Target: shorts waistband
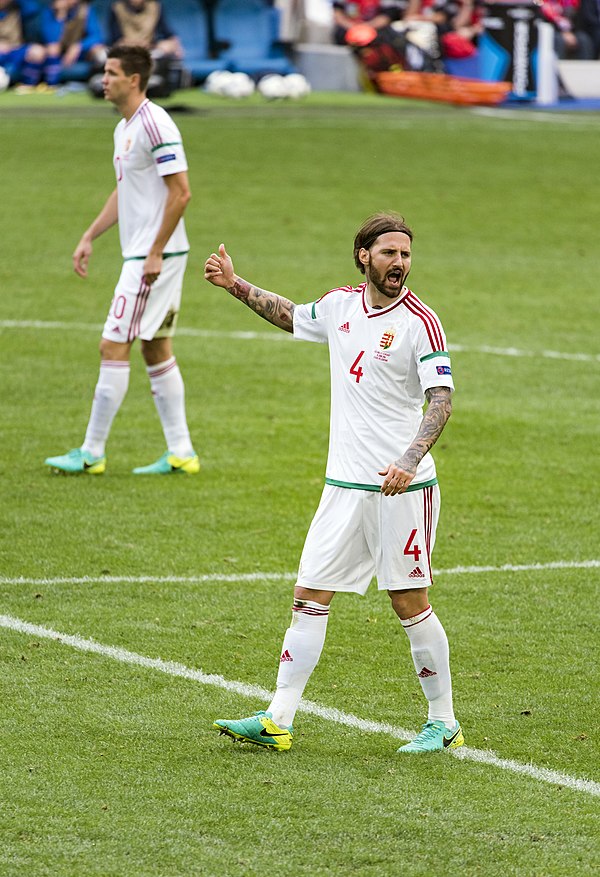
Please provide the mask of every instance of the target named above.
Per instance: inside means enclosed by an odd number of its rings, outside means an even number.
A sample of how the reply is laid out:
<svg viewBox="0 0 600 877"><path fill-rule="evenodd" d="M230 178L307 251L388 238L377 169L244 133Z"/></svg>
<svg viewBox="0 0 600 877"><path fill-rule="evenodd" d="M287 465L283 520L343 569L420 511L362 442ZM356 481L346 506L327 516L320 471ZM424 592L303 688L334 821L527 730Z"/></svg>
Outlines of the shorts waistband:
<svg viewBox="0 0 600 877"><path fill-rule="evenodd" d="M326 484L343 488L361 490L374 492L378 492L382 489L380 485L375 485L356 483L343 481L326 477L325 480ZM433 486L439 483L437 477L428 481L410 485L405 491L407 493Z"/></svg>

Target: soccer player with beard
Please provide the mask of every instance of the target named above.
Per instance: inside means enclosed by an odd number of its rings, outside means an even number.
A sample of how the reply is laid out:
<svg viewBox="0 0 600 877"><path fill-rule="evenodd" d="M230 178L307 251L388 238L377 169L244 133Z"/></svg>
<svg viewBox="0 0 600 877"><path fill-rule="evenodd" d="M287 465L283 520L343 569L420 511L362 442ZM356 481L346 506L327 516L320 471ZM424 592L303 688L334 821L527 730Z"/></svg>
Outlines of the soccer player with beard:
<svg viewBox="0 0 600 877"><path fill-rule="evenodd" d="M428 705L428 718L416 738L399 749L400 753L436 751L463 745L463 735L453 710L448 641L443 626L429 605L428 588L432 583L431 558L441 503L435 465L429 451L439 437L451 413L452 373L444 332L437 315L405 285L411 266L412 232L400 215L382 212L365 220L354 240L354 262L366 279L361 285L335 288L313 303L299 305L237 277L224 244L206 260L205 278L238 298L263 318L301 339L329 344L331 381L330 439L324 491L303 548L294 595L292 620L284 638L275 694L267 710L241 720L216 720L213 726L234 739L280 750L289 749L293 741L293 720L305 687L322 653L331 601L337 592L365 593L374 574L380 590L387 590L394 610L409 639L414 666Z"/></svg>

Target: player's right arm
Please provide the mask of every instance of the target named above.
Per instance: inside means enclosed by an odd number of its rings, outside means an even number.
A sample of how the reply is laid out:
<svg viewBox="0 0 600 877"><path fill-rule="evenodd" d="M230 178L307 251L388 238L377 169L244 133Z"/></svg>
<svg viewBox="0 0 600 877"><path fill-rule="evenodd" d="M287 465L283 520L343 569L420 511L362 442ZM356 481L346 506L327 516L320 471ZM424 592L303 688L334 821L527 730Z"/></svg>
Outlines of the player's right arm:
<svg viewBox="0 0 600 877"><path fill-rule="evenodd" d="M232 261L225 248L221 243L218 254L213 252L206 261L204 275L206 280L217 286L224 288L233 296L243 302L260 316L274 325L293 334L293 317L295 304L286 298L252 285L235 274Z"/></svg>
<svg viewBox="0 0 600 877"><path fill-rule="evenodd" d="M107 200L103 208L87 230L83 234L72 256L74 269L80 277L87 277L87 271L88 263L92 253L92 241L98 237L118 222L118 204L116 187Z"/></svg>

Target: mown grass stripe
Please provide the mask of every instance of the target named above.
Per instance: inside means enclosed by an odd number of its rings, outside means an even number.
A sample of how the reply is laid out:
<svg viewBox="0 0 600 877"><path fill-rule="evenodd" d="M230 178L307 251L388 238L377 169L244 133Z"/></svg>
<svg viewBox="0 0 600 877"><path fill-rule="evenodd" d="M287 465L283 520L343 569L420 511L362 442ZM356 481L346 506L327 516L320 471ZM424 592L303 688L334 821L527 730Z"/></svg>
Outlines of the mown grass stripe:
<svg viewBox="0 0 600 877"><path fill-rule="evenodd" d="M270 700L271 692L259 686L230 680L216 674L207 674L176 662L165 661L159 658L150 658L122 648L110 646L78 635L67 634L11 616L0 615L0 627L28 635L52 640L82 652L95 654L127 664L141 667L197 682L204 685L210 685L245 696L263 700ZM596 796L600 796L600 783L571 776L560 772L501 758L492 752L463 747L462 749L452 750L451 754L464 760L469 760L527 776L535 780L557 785ZM354 715L309 701L302 700L299 711L364 732L383 733L400 740L410 739L416 733L388 724L362 719Z"/></svg>

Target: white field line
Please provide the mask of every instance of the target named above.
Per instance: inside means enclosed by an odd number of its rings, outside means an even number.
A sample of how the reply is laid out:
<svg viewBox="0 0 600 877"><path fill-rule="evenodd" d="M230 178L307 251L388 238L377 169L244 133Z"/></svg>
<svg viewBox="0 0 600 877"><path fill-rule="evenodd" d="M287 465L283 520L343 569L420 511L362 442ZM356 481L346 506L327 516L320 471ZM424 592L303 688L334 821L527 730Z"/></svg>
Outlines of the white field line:
<svg viewBox="0 0 600 877"><path fill-rule="evenodd" d="M558 360L585 362L600 362L600 354L590 354L579 352L572 353L549 350L534 351L510 347L505 348L486 345L476 346L471 345L451 344L449 348L451 352L474 353L519 358L544 358ZM197 329L189 327L178 327L177 335L199 338L218 338L234 340L255 340L277 342L288 342L293 341L291 334L282 332L226 331ZM32 321L0 320L0 329L69 330L100 332L104 327L100 324L93 324L52 321Z"/></svg>
<svg viewBox="0 0 600 877"><path fill-rule="evenodd" d="M259 686L228 680L217 674L206 674L198 669L193 669L181 664L148 657L121 648L102 644L92 639L63 633L7 615L0 615L0 627L39 638L49 639L83 652L95 654L123 663L161 672L176 677L184 678L205 685L210 685L248 697L265 701L270 701L271 692ZM556 771L499 757L493 752L465 747L450 752L457 757L524 775L536 780L557 785L596 796L600 796L600 783L575 777ZM364 732L383 733L400 740L407 740L414 736L414 732L389 724L364 720L354 715L320 705L303 699L300 706L300 711Z"/></svg>
<svg viewBox="0 0 600 877"><path fill-rule="evenodd" d="M578 122L588 122L587 116L580 111L567 114L566 112L562 111L558 113L550 111L541 107L537 110L530 111L524 110L512 110L500 108L477 107L471 110L472 115L486 116L498 119L523 122L528 121L547 123L567 124L571 125Z"/></svg>
<svg viewBox="0 0 600 877"><path fill-rule="evenodd" d="M137 576L115 576L109 575L66 577L0 577L0 585L80 585L98 583L121 584L187 584L280 581L293 581L298 577L296 572L265 572L259 571L251 573L242 573L158 576L141 575ZM432 569L433 576L456 575L475 575L483 573L520 572L568 569L587 569L600 568L600 558L580 561L557 561L544 564L539 563L518 565L506 564L495 566L461 566L445 569Z"/></svg>

